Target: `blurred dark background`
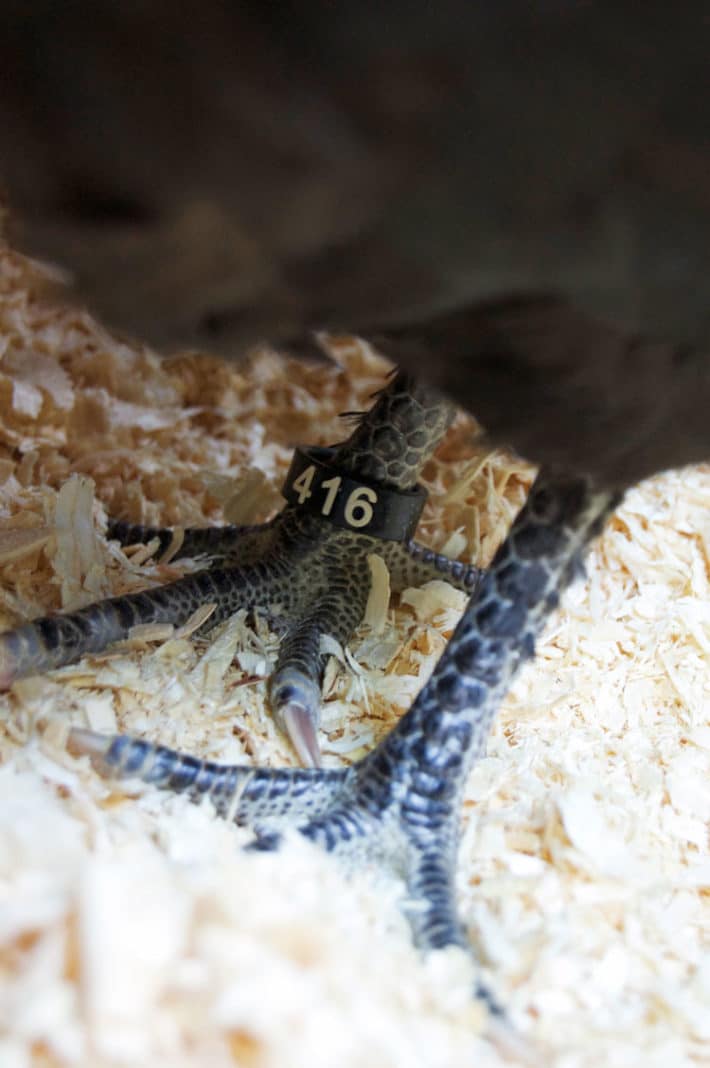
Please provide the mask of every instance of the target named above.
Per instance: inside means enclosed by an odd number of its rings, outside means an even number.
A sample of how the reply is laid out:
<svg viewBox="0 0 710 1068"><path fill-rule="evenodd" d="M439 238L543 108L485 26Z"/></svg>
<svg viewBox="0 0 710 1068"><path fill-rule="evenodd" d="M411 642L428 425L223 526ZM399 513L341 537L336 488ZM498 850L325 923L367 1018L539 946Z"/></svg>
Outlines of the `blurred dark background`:
<svg viewBox="0 0 710 1068"><path fill-rule="evenodd" d="M71 269L75 292L109 323L162 346L199 347L236 357L255 341L294 342L309 328L385 329L384 350L436 382L482 417L485 425L535 459L559 459L623 483L656 468L709 455L710 367L702 349L710 340L710 9L707 0L587 0L440 0L237 2L0 0L0 172L10 204L8 234L19 247ZM574 313L555 300L510 300L529 290L559 292L575 304ZM636 341L636 331L672 341L666 348ZM479 315L477 301L503 298Z"/></svg>
<svg viewBox="0 0 710 1068"><path fill-rule="evenodd" d="M229 3L27 0L0 4L0 170L17 216L13 236L24 247L72 268L78 289L108 320L160 343L189 343L234 352L256 338L288 338L307 326L345 326L425 317L433 310L513 289L557 287L586 307L624 323L698 340L710 334L710 175L709 8L707 2L655 3L504 0L498 3L369 0Z"/></svg>

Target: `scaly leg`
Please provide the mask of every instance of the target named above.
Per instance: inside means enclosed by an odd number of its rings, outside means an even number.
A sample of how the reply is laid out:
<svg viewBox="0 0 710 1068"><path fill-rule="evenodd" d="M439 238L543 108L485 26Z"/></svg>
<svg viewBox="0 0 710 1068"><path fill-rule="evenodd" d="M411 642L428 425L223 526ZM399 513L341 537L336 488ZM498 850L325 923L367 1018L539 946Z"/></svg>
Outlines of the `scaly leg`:
<svg viewBox="0 0 710 1068"><path fill-rule="evenodd" d="M318 764L318 731L323 660L320 651L320 636L329 633L345 643L363 617L371 580L367 556L378 552L390 566L393 589L441 576L467 592L475 585L479 570L438 555L407 539L382 541L363 530L337 528L326 518L289 504L276 517L263 525L186 531L181 549L188 555L207 553L217 560L213 566L168 585L100 602L72 613L45 617L0 635L0 689L9 687L14 679L63 666L125 637L139 624L166 622L182 625L200 606L213 603L216 607L209 620L210 628L241 608L261 608L287 625L287 631L270 691L272 712L288 733L301 760ZM346 441L332 450L330 461L335 470L369 480L386 489L409 492L416 483L419 473L451 422L452 408L437 394L400 374L394 377ZM158 538L162 549L168 548L173 532L113 522L108 531L125 544L139 538Z"/></svg>
<svg viewBox="0 0 710 1068"><path fill-rule="evenodd" d="M346 771L259 769L216 765L126 737L105 737L85 731L72 731L71 745L76 752L88 752L101 772L107 776L141 778L167 789L188 792L192 797L211 796L219 813L255 828L257 848L272 849L278 844L279 829L288 822L326 849L357 858L377 858L407 881L407 908L416 942L425 950L469 945L456 911L453 884L458 841L461 797L471 765L483 753L494 714L522 664L534 654L535 642L562 591L581 570L582 553L617 501L610 492L596 492L586 480L544 470L471 600L432 677L401 721L370 755ZM490 992L480 984L475 992L496 1013L500 1012Z"/></svg>

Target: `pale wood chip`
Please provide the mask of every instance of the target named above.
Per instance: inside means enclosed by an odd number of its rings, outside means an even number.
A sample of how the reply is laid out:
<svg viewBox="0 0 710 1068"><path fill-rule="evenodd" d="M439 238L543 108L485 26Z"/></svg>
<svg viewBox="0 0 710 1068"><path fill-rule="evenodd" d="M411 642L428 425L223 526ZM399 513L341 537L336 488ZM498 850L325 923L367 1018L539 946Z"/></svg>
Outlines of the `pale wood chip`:
<svg viewBox="0 0 710 1068"><path fill-rule="evenodd" d="M44 526L26 528L12 528L0 529L0 563L3 564L22 557L44 546L54 534L54 527Z"/></svg>
<svg viewBox="0 0 710 1068"><path fill-rule="evenodd" d="M195 610L183 625L175 629L174 638L181 638L188 637L201 627L207 621L217 608L217 603L208 603L202 605Z"/></svg>

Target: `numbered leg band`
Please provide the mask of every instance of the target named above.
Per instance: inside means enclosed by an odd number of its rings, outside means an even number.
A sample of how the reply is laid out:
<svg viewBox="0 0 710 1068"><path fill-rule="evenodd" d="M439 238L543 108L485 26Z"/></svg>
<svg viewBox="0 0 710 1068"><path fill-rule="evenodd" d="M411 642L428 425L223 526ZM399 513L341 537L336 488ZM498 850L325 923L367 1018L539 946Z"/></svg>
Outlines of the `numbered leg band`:
<svg viewBox="0 0 710 1068"><path fill-rule="evenodd" d="M296 448L292 463L281 493L288 503L327 520L336 526L386 540L407 540L413 536L427 497L426 491L420 485L409 491L389 488L380 484L357 479L329 463L333 450L326 448Z"/></svg>

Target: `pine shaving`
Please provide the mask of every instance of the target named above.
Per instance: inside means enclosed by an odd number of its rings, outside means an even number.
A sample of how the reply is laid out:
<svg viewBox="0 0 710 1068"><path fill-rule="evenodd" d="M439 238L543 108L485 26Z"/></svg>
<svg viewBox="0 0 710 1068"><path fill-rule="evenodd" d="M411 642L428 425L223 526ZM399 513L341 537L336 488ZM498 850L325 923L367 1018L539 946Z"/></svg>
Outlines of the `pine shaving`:
<svg viewBox="0 0 710 1068"><path fill-rule="evenodd" d="M174 636L175 630L173 624L157 623L139 624L129 629L128 636L128 640L133 642L162 641Z"/></svg>
<svg viewBox="0 0 710 1068"><path fill-rule="evenodd" d="M180 627L175 630L175 636L179 638L188 637L201 627L213 614L217 607L216 603L210 603L202 605L192 613L186 622Z"/></svg>
<svg viewBox="0 0 710 1068"><path fill-rule="evenodd" d="M17 559L43 547L48 542L54 531L52 527L39 526L28 528L7 528L0 531L0 563L4 564Z"/></svg>
<svg viewBox="0 0 710 1068"><path fill-rule="evenodd" d="M184 528L178 526L173 530L170 542L160 559L160 564L167 564L176 557L179 553L184 541L185 533Z"/></svg>
<svg viewBox="0 0 710 1068"><path fill-rule="evenodd" d="M160 547L160 542L157 537L149 540L142 545L127 547L127 549L134 567L140 567L157 554ZM168 562L163 559L161 562Z"/></svg>

